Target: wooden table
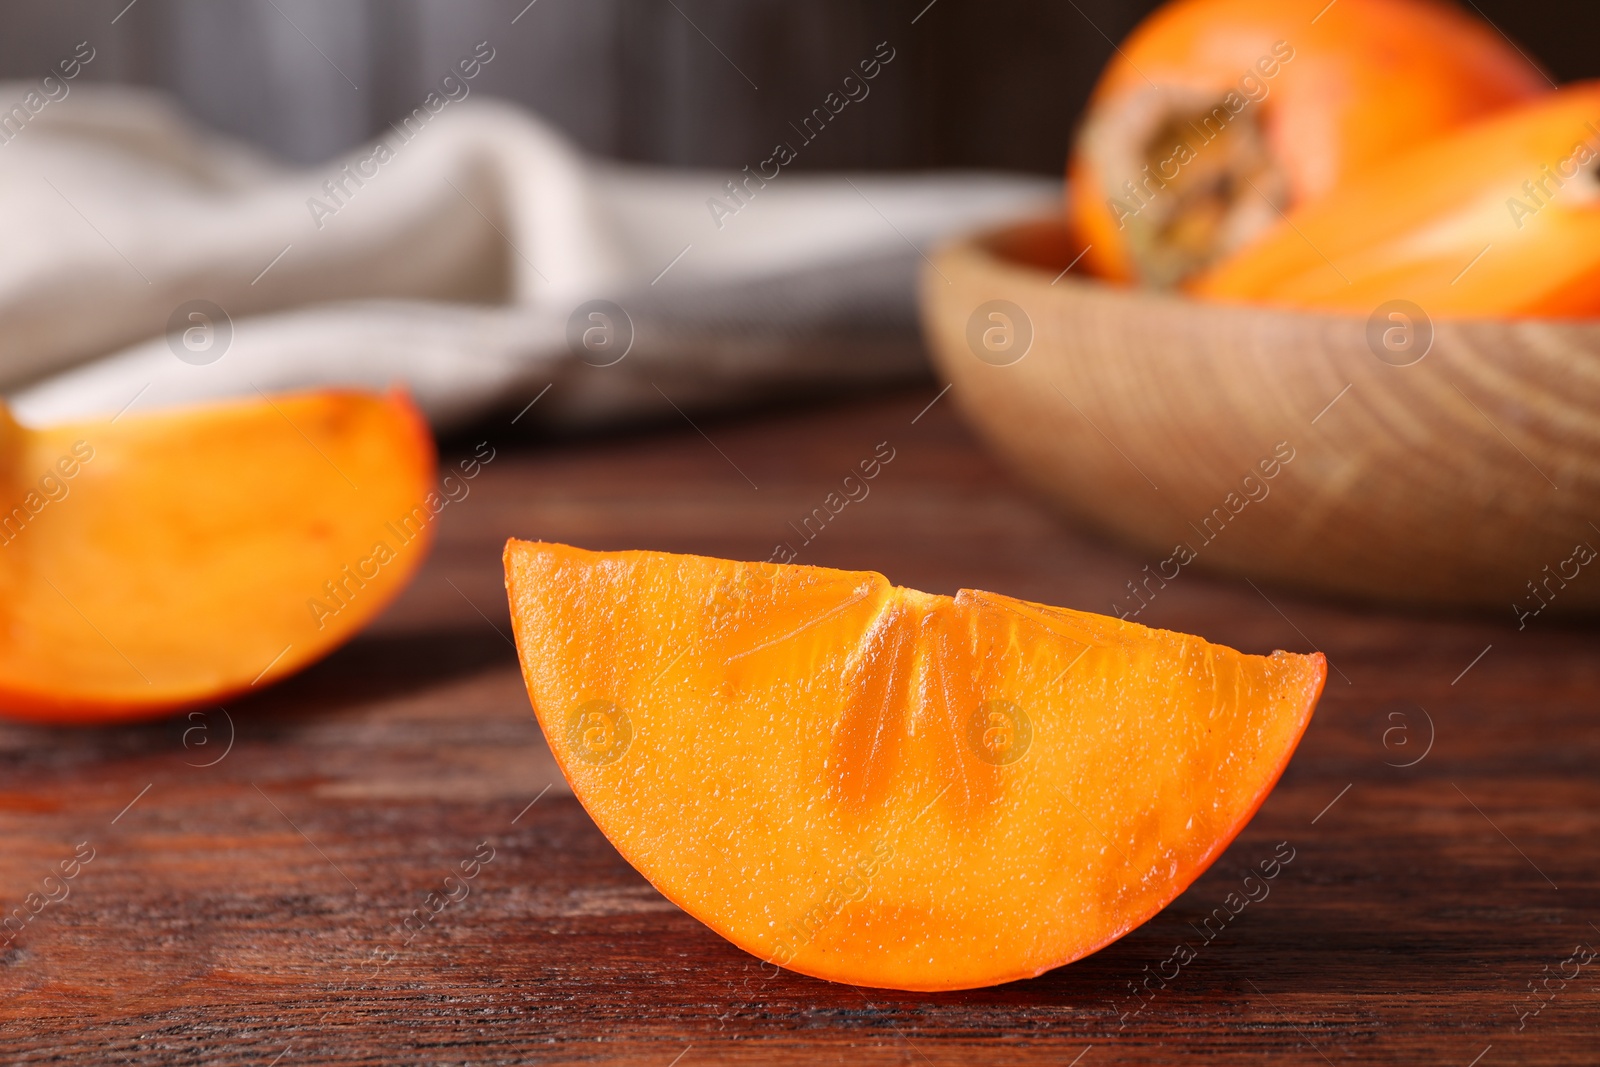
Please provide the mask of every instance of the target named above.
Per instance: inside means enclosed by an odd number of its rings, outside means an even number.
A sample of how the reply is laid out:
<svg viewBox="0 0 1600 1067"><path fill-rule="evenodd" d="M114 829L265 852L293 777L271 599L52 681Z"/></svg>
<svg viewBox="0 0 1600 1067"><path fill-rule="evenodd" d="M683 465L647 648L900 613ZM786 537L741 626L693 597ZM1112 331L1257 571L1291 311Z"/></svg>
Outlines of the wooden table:
<svg viewBox="0 0 1600 1067"><path fill-rule="evenodd" d="M753 960L665 901L613 851L562 784L531 714L509 641L498 549L507 535L762 559L880 441L896 450L866 499L850 505L800 552L800 562L882 570L897 582L944 593L965 585L1103 612L1147 562L1058 521L977 450L949 405L930 390L852 404L675 425L608 440L518 443L503 418L476 431L499 450L467 499L446 509L434 556L412 589L372 631L306 674L223 711L110 730L0 729L0 900L9 911L75 852L93 857L0 957L0 1061L26 1063L339 1064L704 1063L1378 1063L1443 1065L1600 1062L1600 958L1573 974L1575 946L1600 944L1599 650L1594 629L1537 620L1520 633L1504 618L1456 620L1384 614L1185 571L1140 618L1252 651L1322 648L1334 664L1322 705L1281 785L1222 859L1162 915L1097 955L1029 982L940 996L853 989L787 973L769 979ZM1270 890L1208 943L1195 928L1253 866L1287 840L1295 855ZM493 856L429 923L403 924L460 861ZM1146 998L1130 990L1186 942L1196 957Z"/></svg>

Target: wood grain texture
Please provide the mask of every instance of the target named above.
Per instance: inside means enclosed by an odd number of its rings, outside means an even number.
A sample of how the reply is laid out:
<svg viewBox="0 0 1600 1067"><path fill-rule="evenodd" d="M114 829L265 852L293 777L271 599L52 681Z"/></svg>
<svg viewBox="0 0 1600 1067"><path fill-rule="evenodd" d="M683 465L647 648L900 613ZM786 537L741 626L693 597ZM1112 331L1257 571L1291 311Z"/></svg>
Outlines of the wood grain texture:
<svg viewBox="0 0 1600 1067"><path fill-rule="evenodd" d="M1152 554L1152 570L1170 573L1187 565L1178 546L1188 546L1198 566L1380 603L1484 606L1506 614L1591 612L1600 605L1600 581L1581 579L1600 542L1600 322L1433 322L1433 344L1379 359L1365 317L1214 304L1103 284L1062 270L1078 252L1056 223L1042 222L954 245L923 272L924 316L934 351L963 408L995 448L1061 505ZM1009 301L1019 322L1031 323L1032 347L1013 363L1004 352L978 358L970 332L973 316L994 300Z"/></svg>
<svg viewBox="0 0 1600 1067"><path fill-rule="evenodd" d="M621 440L514 446L504 425L479 430L500 450L464 500L443 511L437 550L415 585L370 633L303 675L239 704L204 717L107 730L0 729L0 903L13 909L84 841L95 855L0 956L0 1062L32 1064L416 1064L675 1063L882 1064L1473 1063L1593 1064L1600 960L1583 970L1517 1030L1528 989L1584 943L1600 946L1596 700L1600 670L1595 631L1539 618L1520 631L1502 621L1390 615L1350 609L1184 570L1138 617L1256 652L1320 647L1332 661L1327 695L1280 787L1218 864L1153 922L1092 957L1029 982L940 996L864 991L767 970L659 897L612 849L561 785L535 725L508 641L498 548L513 533L609 549L640 547L765 559L780 539L795 542L802 562L884 570L893 581L947 594L964 585L1101 611L1145 563L1060 524L975 448L944 399L932 391L839 407L699 424L713 443L682 422ZM864 500L847 506L807 545L792 530L880 440L897 450ZM1295 850L1264 899L1242 908L1210 942L1197 929L1284 840ZM412 938L402 925L486 841L494 857ZM1195 957L1144 1001L1128 985L1159 969L1186 942ZM1262 523L1289 524L1295 516L1262 508Z"/></svg>

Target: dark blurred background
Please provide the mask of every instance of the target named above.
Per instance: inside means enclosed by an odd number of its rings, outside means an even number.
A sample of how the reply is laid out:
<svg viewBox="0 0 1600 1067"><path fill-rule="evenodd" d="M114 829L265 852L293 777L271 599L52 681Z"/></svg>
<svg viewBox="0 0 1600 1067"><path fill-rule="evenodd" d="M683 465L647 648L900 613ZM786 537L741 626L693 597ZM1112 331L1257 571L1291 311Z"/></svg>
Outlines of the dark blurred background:
<svg viewBox="0 0 1600 1067"><path fill-rule="evenodd" d="M365 139L411 108L478 42L487 40L497 53L471 89L527 104L595 153L631 161L734 168L756 162L883 40L897 56L872 85L870 97L804 152L797 165L808 168L995 167L1058 173L1072 125L1099 68L1113 47L1155 3L1149 0L921 0L856 3L834 0L368 0L0 0L0 78L35 78L86 39L98 52L83 78L163 87L209 124L254 142L283 159L303 163L323 159ZM1564 81L1600 73L1600 4L1479 0L1474 7Z"/></svg>

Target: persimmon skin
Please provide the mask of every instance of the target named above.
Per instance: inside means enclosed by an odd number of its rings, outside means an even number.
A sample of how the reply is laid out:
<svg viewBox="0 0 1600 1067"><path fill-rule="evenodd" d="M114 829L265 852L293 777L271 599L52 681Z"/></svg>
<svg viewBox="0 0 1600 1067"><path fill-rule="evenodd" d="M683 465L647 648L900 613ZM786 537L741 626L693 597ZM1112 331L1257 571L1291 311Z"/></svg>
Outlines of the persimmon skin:
<svg viewBox="0 0 1600 1067"><path fill-rule="evenodd" d="M670 899L730 941L774 966L857 986L933 991L979 987L1033 976L1096 951L1158 913L1218 857L1270 793L1308 723L1326 677L1321 654L1253 656L1138 624L966 589L951 598L891 586L880 574L649 552L603 552L512 540L504 553L512 622L528 694L552 752L578 799L621 854Z"/></svg>
<svg viewBox="0 0 1600 1067"><path fill-rule="evenodd" d="M1600 80L1570 86L1427 143L1367 173L1317 203L1295 212L1261 241L1195 279L1188 292L1204 299L1367 314L1390 300L1408 299L1436 319L1600 317L1600 125Z"/></svg>
<svg viewBox="0 0 1600 1067"><path fill-rule="evenodd" d="M19 526L15 514L0 543L0 717L47 724L90 725L155 718L193 707L212 705L269 684L316 662L360 631L403 589L428 553L435 523L418 521L413 509L435 487L436 461L431 431L408 395L337 389L222 402L40 429L22 428L0 407L0 500L8 509L65 456L93 453L65 483L69 491ZM393 557L364 568L380 538L394 545ZM409 519L404 539L384 526ZM333 597L323 583L340 582L343 596Z"/></svg>
<svg viewBox="0 0 1600 1067"><path fill-rule="evenodd" d="M1126 282L1151 279L1110 201L1128 197L1122 183L1141 174L1107 174L1090 148L1099 130L1116 125L1132 99L1156 86L1220 100L1248 74L1266 93L1244 109L1243 118L1255 112L1283 187L1275 208L1287 210L1310 204L1368 168L1435 135L1551 89L1549 77L1491 27L1454 6L1425 0L1222 0L1178 0L1159 9L1135 30L1108 64L1092 96L1068 168L1067 210L1071 227L1089 247L1085 265L1104 278ZM1275 63L1286 45L1293 58ZM1243 239L1218 255L1243 247Z"/></svg>

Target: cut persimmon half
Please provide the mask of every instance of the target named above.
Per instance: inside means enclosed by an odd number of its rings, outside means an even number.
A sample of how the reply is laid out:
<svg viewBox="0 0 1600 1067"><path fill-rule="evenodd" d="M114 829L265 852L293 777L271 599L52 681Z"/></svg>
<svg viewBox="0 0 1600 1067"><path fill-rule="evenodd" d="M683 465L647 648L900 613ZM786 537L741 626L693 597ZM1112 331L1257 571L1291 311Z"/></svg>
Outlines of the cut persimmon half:
<svg viewBox="0 0 1600 1067"><path fill-rule="evenodd" d="M435 453L429 429L410 400L399 392L321 391L237 401L39 429L24 428L0 406L0 697L0 716L47 722L86 723L144 718L226 698L285 676L317 660L356 633L404 588L432 542Z"/></svg>
<svg viewBox="0 0 1600 1067"><path fill-rule="evenodd" d="M546 737L575 794L620 853L671 900L743 949L771 963L836 982L912 990L964 989L1034 976L1100 949L1155 915L1212 863L1265 800L1304 731L1326 676L1321 654L1252 656L1177 633L967 589L950 598L891 586L881 574L638 551L604 553L513 539L504 552L509 598L525 682Z"/></svg>
<svg viewBox="0 0 1600 1067"><path fill-rule="evenodd" d="M1451 3L1418 0L1175 0L1159 7L1116 50L1094 89L1070 160L1067 208L1072 227L1084 244L1085 266L1109 279L1169 289L1254 241L1277 224L1283 212L1311 204L1367 169L1446 131L1544 93L1554 84L1492 25Z"/></svg>

